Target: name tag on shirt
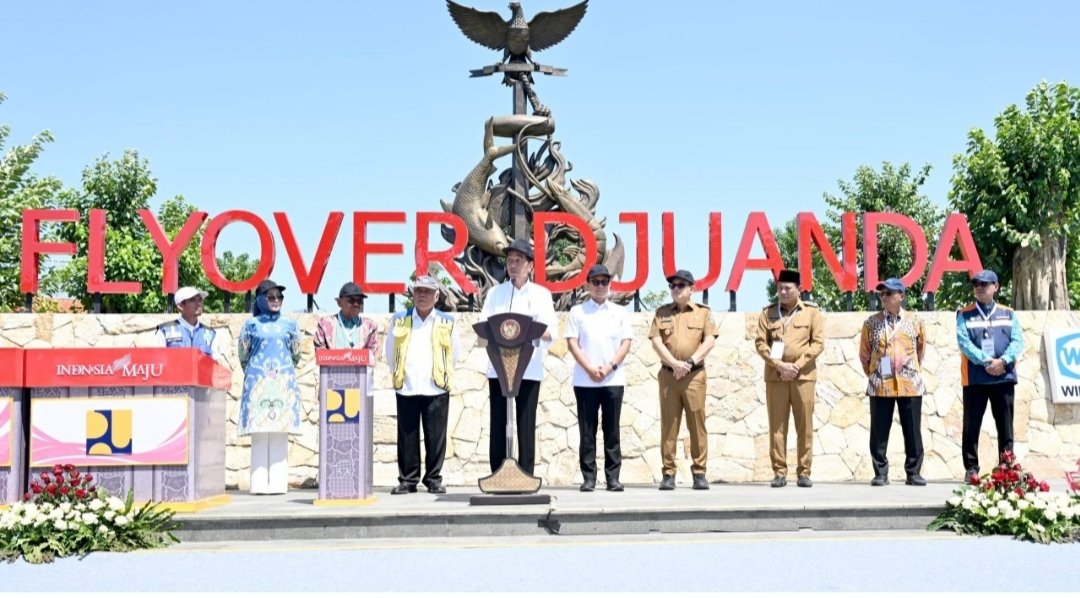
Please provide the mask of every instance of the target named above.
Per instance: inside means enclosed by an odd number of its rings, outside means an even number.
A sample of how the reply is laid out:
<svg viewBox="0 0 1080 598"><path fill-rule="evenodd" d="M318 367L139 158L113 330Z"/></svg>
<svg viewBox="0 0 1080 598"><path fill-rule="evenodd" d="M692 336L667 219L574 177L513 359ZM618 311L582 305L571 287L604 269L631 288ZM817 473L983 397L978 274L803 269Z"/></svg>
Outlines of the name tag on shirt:
<svg viewBox="0 0 1080 598"><path fill-rule="evenodd" d="M883 356L879 362L879 372L882 378L890 378L894 375L893 369L893 365L890 356Z"/></svg>
<svg viewBox="0 0 1080 598"><path fill-rule="evenodd" d="M981 350L985 353L991 357L998 357L995 353L996 349L995 342L992 337L987 337L982 339L981 344Z"/></svg>
<svg viewBox="0 0 1080 598"><path fill-rule="evenodd" d="M780 360L783 358L785 347L784 341L773 341L771 346L770 355L770 359L776 360Z"/></svg>
<svg viewBox="0 0 1080 598"><path fill-rule="evenodd" d="M182 335L179 330L175 329L170 329L165 332L165 337L167 341L178 341L182 340Z"/></svg>

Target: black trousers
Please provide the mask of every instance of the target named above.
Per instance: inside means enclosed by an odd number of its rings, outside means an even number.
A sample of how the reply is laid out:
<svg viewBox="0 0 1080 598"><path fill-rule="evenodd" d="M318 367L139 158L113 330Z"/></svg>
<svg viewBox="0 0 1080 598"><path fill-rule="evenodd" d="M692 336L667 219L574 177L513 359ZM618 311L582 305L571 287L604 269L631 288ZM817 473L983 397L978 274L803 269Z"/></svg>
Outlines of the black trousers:
<svg viewBox="0 0 1080 598"><path fill-rule="evenodd" d="M875 476L888 475L888 462L886 454L892 421L894 405L898 411L905 447L905 471L910 476L920 472L924 456L924 451L921 436L921 396L896 398L870 396L871 425L870 430L870 450Z"/></svg>
<svg viewBox="0 0 1080 598"><path fill-rule="evenodd" d="M980 430L988 402L996 425L998 440L998 450L999 460L1002 453L1013 450L1014 436L1013 420L1014 416L1014 384L1003 383L999 384L970 385L963 387L963 409L962 458L965 471L979 471L978 446Z"/></svg>
<svg viewBox="0 0 1080 598"><path fill-rule="evenodd" d="M596 440L599 415L602 409L602 418L601 422L604 440L605 478L609 483L618 480L621 467L621 453L619 424L624 390L623 386L589 387L573 386L577 404L579 429L580 433L579 453L580 465L584 479L595 481L597 476L596 457Z"/></svg>
<svg viewBox="0 0 1080 598"><path fill-rule="evenodd" d="M415 486L422 481L427 487L433 482L442 482L441 470L444 461L446 450L449 404L449 396L447 392L436 396L416 395L409 396L396 394L397 414L397 451L399 475L399 482ZM422 423L425 454L425 472L422 479L420 475L420 431Z"/></svg>
<svg viewBox="0 0 1080 598"><path fill-rule="evenodd" d="M515 405L518 463L526 473L533 475L535 459L536 418L540 386L540 381L522 379L518 395L515 399ZM506 434L507 412L506 400L502 393L498 380L489 378L490 417L490 439L489 450L491 471L495 472L509 455L506 454Z"/></svg>

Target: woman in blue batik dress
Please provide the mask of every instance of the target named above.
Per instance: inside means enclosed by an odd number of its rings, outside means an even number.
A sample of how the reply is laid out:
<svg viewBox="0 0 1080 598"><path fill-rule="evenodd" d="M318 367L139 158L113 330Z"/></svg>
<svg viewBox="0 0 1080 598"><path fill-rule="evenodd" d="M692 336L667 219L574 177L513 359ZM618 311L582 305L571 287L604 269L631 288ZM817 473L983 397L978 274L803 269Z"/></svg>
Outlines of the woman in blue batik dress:
<svg viewBox="0 0 1080 598"><path fill-rule="evenodd" d="M288 434L300 434L301 406L295 367L300 358L300 333L297 321L281 316L284 287L265 279L257 287L252 318L246 321L240 333L238 344L238 356L244 371L244 383L237 434L251 436L250 493L255 494L285 494L288 488Z"/></svg>

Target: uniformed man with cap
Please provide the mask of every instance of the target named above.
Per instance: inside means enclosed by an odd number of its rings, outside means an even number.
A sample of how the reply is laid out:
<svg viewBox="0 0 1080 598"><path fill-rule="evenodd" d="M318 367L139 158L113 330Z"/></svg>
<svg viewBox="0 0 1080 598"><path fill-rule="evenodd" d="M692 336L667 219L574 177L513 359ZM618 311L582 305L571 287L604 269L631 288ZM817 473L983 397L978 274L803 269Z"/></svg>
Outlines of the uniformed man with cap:
<svg viewBox="0 0 1080 598"><path fill-rule="evenodd" d="M215 359L221 359L220 350L216 343L216 332L211 328L205 326L198 320L204 309L204 300L208 294L193 287L188 286L178 289L174 295L174 303L180 315L179 319L161 324L157 329L156 340L159 347L193 347Z"/></svg>
<svg viewBox="0 0 1080 598"><path fill-rule="evenodd" d="M314 336L314 346L318 349L338 349L365 348L370 350L375 356L377 347L377 324L370 319L360 317L363 306L363 302L367 295L363 293L360 287L353 282L347 282L341 288L336 302L339 307L338 313L321 318L317 324Z"/></svg>
<svg viewBox="0 0 1080 598"><path fill-rule="evenodd" d="M962 456L966 479L979 474L978 445L980 430L988 402L996 425L999 457L1006 451L1012 451L1014 439L1013 421L1014 409L1014 390L1017 383L1016 362L1023 349L1023 332L1013 309L995 302L995 295L999 288L997 273L984 269L971 279L975 302L958 310L956 323L958 344L962 353L961 371L963 411Z"/></svg>
<svg viewBox="0 0 1080 598"><path fill-rule="evenodd" d="M673 302L657 308L649 333L652 344L662 363L658 376L660 403L662 471L660 490L674 490L676 467L675 460L676 444L683 412L685 411L691 444L693 489L706 490L710 487L706 478L708 449L708 439L705 423L705 403L707 387L707 378L703 361L714 345L718 332L708 307L691 301L695 279L688 270L679 270L667 278Z"/></svg>
<svg viewBox="0 0 1080 598"><path fill-rule="evenodd" d="M439 282L432 276L419 276L411 287L413 306L394 314L389 324L386 342L386 355L396 396L397 414L397 437L398 485L390 493L398 495L417 492L417 483L423 483L430 494L445 494L441 472L446 450L450 390L454 369L459 357L458 338L454 317L434 308L441 290ZM424 474L421 478L420 455L420 438L421 426L423 430L425 453Z"/></svg>
<svg viewBox="0 0 1080 598"><path fill-rule="evenodd" d="M764 308L758 318L755 345L756 351L765 361L764 374L770 438L770 459L774 474L771 486L775 488L785 486L787 473L787 436L789 420L793 412L797 438L798 470L798 487L812 487L811 473L813 450L813 414L817 374L816 359L824 349L824 315L815 303L800 299L800 272L783 269L777 279L777 301Z"/></svg>

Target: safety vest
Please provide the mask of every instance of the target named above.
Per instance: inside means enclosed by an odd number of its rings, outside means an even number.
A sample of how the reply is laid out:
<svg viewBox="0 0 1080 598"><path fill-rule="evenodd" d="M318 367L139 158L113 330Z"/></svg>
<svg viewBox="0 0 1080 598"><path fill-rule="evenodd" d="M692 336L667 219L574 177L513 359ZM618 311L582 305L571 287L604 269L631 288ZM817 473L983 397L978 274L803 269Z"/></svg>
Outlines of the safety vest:
<svg viewBox="0 0 1080 598"><path fill-rule="evenodd" d="M977 347L981 347L983 338L993 339L996 357L1002 357L1011 342L1012 327L1015 314L1011 308L998 304L988 319L984 319L975 303L960 309L959 314L965 321L970 340ZM1006 364L1004 374L1000 376L993 376L988 373L983 364L974 363L965 356L961 354L961 381L963 386L1001 383L1014 384L1018 382L1015 364Z"/></svg>
<svg viewBox="0 0 1080 598"><path fill-rule="evenodd" d="M450 380L453 373L452 334L455 319L439 310L433 310L434 320L431 338L432 342L432 380L437 387L448 392L450 391ZM393 325L394 351L395 360L393 374L394 387L399 390L403 388L406 374L405 369L405 362L413 327L413 307L394 315Z"/></svg>
<svg viewBox="0 0 1080 598"><path fill-rule="evenodd" d="M212 345L216 335L214 330L199 324L192 333L187 328L181 325L180 320L176 320L158 326L165 336L166 347L192 347L198 349L207 355L212 357Z"/></svg>

